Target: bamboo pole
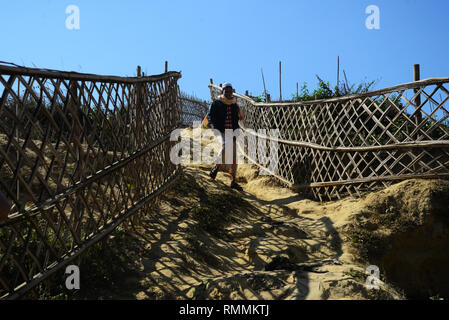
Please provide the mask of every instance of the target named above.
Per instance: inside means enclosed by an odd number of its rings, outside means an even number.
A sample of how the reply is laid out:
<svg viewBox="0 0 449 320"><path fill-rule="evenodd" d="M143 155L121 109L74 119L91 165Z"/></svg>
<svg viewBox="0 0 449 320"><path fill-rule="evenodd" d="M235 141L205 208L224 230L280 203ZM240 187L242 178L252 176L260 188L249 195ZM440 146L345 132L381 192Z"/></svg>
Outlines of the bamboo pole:
<svg viewBox="0 0 449 320"><path fill-rule="evenodd" d="M384 145L371 146L349 147L328 147L318 144L314 143L276 138L261 134L256 132L250 131L246 128L241 125L242 130L260 138L270 141L275 141L279 143L299 147L304 147L323 151L344 152L362 152L373 151L401 149L426 148L445 148L449 147L449 140L445 140L412 142L406 142Z"/></svg>
<svg viewBox="0 0 449 320"><path fill-rule="evenodd" d="M20 183L19 179L17 179L16 184L16 196L18 201L20 201ZM16 101L15 106L16 116L18 120L19 118L19 114L17 101ZM19 152L19 151L17 148L16 155L17 164L19 164L20 157ZM16 137L18 143L19 141L19 135L18 126L16 126ZM20 81L18 81L18 95L20 98ZM17 208L20 210L23 208ZM22 205L25 206L25 204Z"/></svg>
<svg viewBox="0 0 449 320"><path fill-rule="evenodd" d="M418 95L419 89L420 88L415 88L414 91L414 95L417 95L414 102L415 104L415 120L416 126L419 126L422 121L421 104L421 97L419 93ZM414 82L419 81L420 79L420 65L418 64L414 64L413 71ZM417 173L420 168L420 167L418 163L414 163L413 166L413 171ZM413 138L418 141L420 138L418 131L417 131Z"/></svg>
<svg viewBox="0 0 449 320"><path fill-rule="evenodd" d="M85 157L82 145L82 132L80 115L81 111L80 102L80 96L77 83L76 81L69 81L68 99L69 99L68 105L72 118L72 137L73 149L75 150L76 164L75 171L73 174L74 181L83 181L86 175L85 168ZM76 193L72 210L71 218L70 218L72 225L71 227L77 239L81 239L82 219L84 208L82 201L83 189ZM77 244L75 240L72 244L72 249ZM78 266L82 262L77 259Z"/></svg>
<svg viewBox="0 0 449 320"><path fill-rule="evenodd" d="M142 124L143 118L143 88L141 83L137 83L135 87L136 91L136 103L134 107L136 116L136 151L140 150L143 142L143 122ZM134 168L133 173L136 179L140 178L140 171L143 167L143 162L140 157L136 162L136 168ZM141 68L139 65L137 68L137 77L141 78ZM138 189L137 191L137 195L140 199L142 196L142 190ZM135 221L134 219L129 219L132 225Z"/></svg>
<svg viewBox="0 0 449 320"><path fill-rule="evenodd" d="M416 119L416 123L418 126L420 122L421 124L422 119L421 106L421 98L420 94L418 94L415 99L415 107ZM414 77L413 81L415 82L420 80L420 65L415 63L413 71ZM415 95L419 92L419 88L415 88L414 91Z"/></svg>
<svg viewBox="0 0 449 320"><path fill-rule="evenodd" d="M279 78L280 94L280 100L282 103L282 84L281 77L282 79L281 75L282 73L281 69L282 69L281 65L281 61L279 61Z"/></svg>
<svg viewBox="0 0 449 320"><path fill-rule="evenodd" d="M263 79L264 93L265 98L267 101L267 94L265 82L264 77L263 70L261 67L262 81Z"/></svg>
<svg viewBox="0 0 449 320"><path fill-rule="evenodd" d="M93 81L113 83L125 83L129 84L141 82L158 81L173 76L177 78L181 78L181 73L173 71L169 72L166 74L155 75L144 77L124 77L104 75L89 74L83 73L61 71L35 68L15 67L0 65L0 74L9 75L32 76L65 80L84 81Z"/></svg>
<svg viewBox="0 0 449 320"><path fill-rule="evenodd" d="M339 57L338 55L337 62L337 88L339 88Z"/></svg>
<svg viewBox="0 0 449 320"><path fill-rule="evenodd" d="M418 174L396 175L376 177L369 177L357 179L346 180L323 182L317 182L308 184L298 185L291 184L291 189L298 190L310 188L316 188L334 186L349 185L354 184L374 182L387 181L402 181L412 179L436 179L449 178L449 173L436 173L432 174L431 173L427 174Z"/></svg>
<svg viewBox="0 0 449 320"><path fill-rule="evenodd" d="M141 102L141 97L142 93L141 86L140 84L137 84L135 88L136 90L136 102L135 106L136 122L136 145L138 149L140 147L141 137L141 121L142 117L141 112L142 107ZM141 66L137 66L137 77L140 78L141 76Z"/></svg>

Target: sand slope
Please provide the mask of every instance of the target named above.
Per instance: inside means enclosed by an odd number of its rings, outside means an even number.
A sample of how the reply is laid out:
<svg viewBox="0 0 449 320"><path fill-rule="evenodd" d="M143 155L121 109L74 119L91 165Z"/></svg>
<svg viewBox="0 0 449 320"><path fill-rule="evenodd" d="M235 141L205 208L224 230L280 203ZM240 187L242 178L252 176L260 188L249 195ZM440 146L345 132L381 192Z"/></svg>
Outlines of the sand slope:
<svg viewBox="0 0 449 320"><path fill-rule="evenodd" d="M334 205L340 213L333 216L328 214L330 206L307 200L278 185L270 177L257 177L257 169L248 165L243 165L239 168L238 179L244 188L244 193L229 188L230 176L226 173L219 173L215 182L208 176L209 166L186 167L180 182L161 201L159 211L149 215L136 235L145 242L146 252L137 256L140 277L130 281L138 281L142 290L133 293L137 299L377 299L400 299L401 295L384 282L379 290L370 290L365 287L366 278L364 265L354 263L336 228L348 222L356 207L352 201L343 201ZM208 231L207 224L198 217L216 214L221 222Z"/></svg>
<svg viewBox="0 0 449 320"><path fill-rule="evenodd" d="M384 190L373 192L357 199L351 197L338 201L321 203L307 199L282 186L273 177L259 176L257 167L246 164L239 166L237 178L245 191L239 192L229 188L230 174L220 172L214 181L208 175L211 165L191 165L184 167L184 172L178 183L162 197L159 207L149 214L138 228L132 231L139 244L139 249L129 250L128 255L134 258L133 268L137 272L125 280L128 284L120 297L146 299L405 299L404 288L414 297L427 299L433 295L447 293L447 276L445 269L449 262L446 249L449 244L449 182L438 180L412 180L399 183ZM368 289L365 284L368 275L364 272L369 265L377 265L380 270L380 289ZM186 130L185 135L191 135L192 131Z"/></svg>

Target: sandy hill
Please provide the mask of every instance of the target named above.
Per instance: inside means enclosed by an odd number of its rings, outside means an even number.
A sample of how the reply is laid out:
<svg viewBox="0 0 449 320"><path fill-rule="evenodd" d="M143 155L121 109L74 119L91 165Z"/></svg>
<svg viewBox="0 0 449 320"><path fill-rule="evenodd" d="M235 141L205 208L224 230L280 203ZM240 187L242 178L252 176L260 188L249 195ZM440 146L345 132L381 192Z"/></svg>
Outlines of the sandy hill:
<svg viewBox="0 0 449 320"><path fill-rule="evenodd" d="M147 221L151 227L144 225L140 231L146 239L146 257L139 257L140 292L134 292L137 299L403 299L409 297L421 298L447 295L447 277L444 270L447 265L448 225L447 220L449 183L444 181L406 181L359 199L350 198L340 201L323 204L306 199L278 185L270 177L257 177L257 169L248 165L240 166L239 179L245 192L238 192L228 187L230 179L228 174L220 173L214 182L208 176L208 167L187 167L180 182L162 199L159 213ZM381 282L379 290L367 289L365 269L370 264L379 265Z"/></svg>
<svg viewBox="0 0 449 320"><path fill-rule="evenodd" d="M160 200L158 207L144 218L140 226L118 235L110 247L112 254L121 259L107 264L124 270L104 277L112 284L107 288L96 287L99 276L93 277L87 298L166 299L397 299L449 297L449 278L446 269L449 264L449 182L441 180L411 180L398 183L386 189L366 194L361 198L348 198L338 201L323 203L310 200L278 184L274 178L258 175L258 169L250 165L239 165L238 180L245 190L241 192L229 188L230 174L220 172L214 181L208 175L211 165L184 166L182 177ZM367 289L365 270L370 265L378 266L380 273L379 289ZM95 255L94 263L100 265Z"/></svg>

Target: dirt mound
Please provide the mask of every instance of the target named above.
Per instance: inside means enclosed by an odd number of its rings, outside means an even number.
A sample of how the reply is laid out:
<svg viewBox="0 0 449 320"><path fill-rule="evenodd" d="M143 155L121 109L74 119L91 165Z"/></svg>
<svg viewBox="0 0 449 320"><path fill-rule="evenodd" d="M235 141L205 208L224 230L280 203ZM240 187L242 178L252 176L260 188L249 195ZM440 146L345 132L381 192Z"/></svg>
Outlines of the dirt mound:
<svg viewBox="0 0 449 320"><path fill-rule="evenodd" d="M353 245L355 255L362 261L369 261L373 264L378 265L388 281L403 289L408 298L426 298L436 296L449 296L449 276L446 270L449 260L448 250L449 244L449 182L441 180L411 180L396 184L382 191L371 194L361 201L364 207L353 219L351 224L344 228L344 233Z"/></svg>

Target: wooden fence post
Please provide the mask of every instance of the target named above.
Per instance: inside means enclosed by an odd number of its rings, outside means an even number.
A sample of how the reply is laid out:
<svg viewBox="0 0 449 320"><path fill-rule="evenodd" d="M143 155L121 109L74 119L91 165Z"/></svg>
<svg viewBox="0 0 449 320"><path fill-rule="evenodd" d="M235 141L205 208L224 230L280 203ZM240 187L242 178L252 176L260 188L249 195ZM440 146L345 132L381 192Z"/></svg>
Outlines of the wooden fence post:
<svg viewBox="0 0 449 320"><path fill-rule="evenodd" d="M134 152L138 151L142 146L143 138L143 127L142 129L143 121L143 88L141 82L135 84L134 88L135 92L135 101L134 110L133 114L135 118L134 120L136 127L135 139L134 144L135 148ZM140 157L135 160L135 166L131 169L132 183L136 188L135 192L137 197L141 200L143 193L140 187L141 171L143 169L144 163ZM129 226L134 227L139 223L139 219L138 215L133 215L129 220ZM136 72L138 78L142 77L141 66L138 64Z"/></svg>
<svg viewBox="0 0 449 320"><path fill-rule="evenodd" d="M281 74L281 61L279 61L279 75L280 91L280 100L282 103L282 89Z"/></svg>
<svg viewBox="0 0 449 320"><path fill-rule="evenodd" d="M68 109L72 117L72 137L71 142L76 153L75 157L75 170L73 174L73 179L78 182L82 181L86 176L85 167L86 161L82 145L82 130L81 126L82 116L80 100L81 96L81 88L79 95L78 90L78 86L76 80L69 80L68 105ZM81 200L83 195L84 190L80 189L75 194L71 217L70 219L72 224L71 227L75 235L76 239L72 242L72 246L81 241L82 219L84 208ZM79 265L81 261L81 256L76 260Z"/></svg>
<svg viewBox="0 0 449 320"><path fill-rule="evenodd" d="M136 102L136 106L135 104L136 111L135 113L136 117L135 122L136 120L136 148L140 147L141 137L141 123L142 117L141 110L142 112L142 107L141 103L142 103L141 99L142 95L141 84L137 83L135 89L136 87L136 98L135 96ZM137 66L137 77L141 78L141 66Z"/></svg>
<svg viewBox="0 0 449 320"><path fill-rule="evenodd" d="M414 95L418 94L415 99L415 120L416 126L419 126L422 121L421 104L421 97L419 93L418 95L419 89L419 88L415 89L414 90ZM419 81L420 79L420 66L419 64L415 64L413 70L414 81ZM413 170L416 174L420 169L421 167L419 163L415 163L413 166ZM413 138L413 139L418 140L420 139L419 131L417 131Z"/></svg>
<svg viewBox="0 0 449 320"><path fill-rule="evenodd" d="M416 124L419 125L422 120L421 105L421 98L420 94L418 94L415 99L415 114ZM420 66L419 64L415 64L414 66L414 70L413 74L414 76L414 80L412 81L419 81L420 79ZM414 89L415 96L419 91L419 89Z"/></svg>
<svg viewBox="0 0 449 320"><path fill-rule="evenodd" d="M337 62L337 91L339 87L339 57L338 55Z"/></svg>

